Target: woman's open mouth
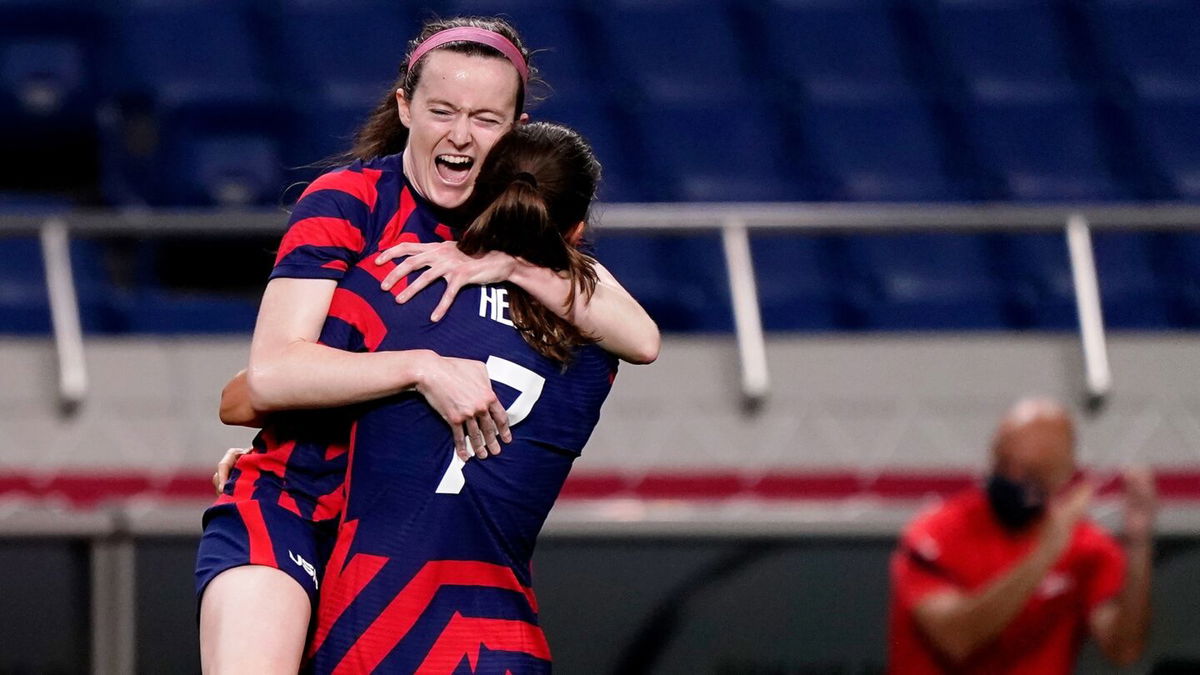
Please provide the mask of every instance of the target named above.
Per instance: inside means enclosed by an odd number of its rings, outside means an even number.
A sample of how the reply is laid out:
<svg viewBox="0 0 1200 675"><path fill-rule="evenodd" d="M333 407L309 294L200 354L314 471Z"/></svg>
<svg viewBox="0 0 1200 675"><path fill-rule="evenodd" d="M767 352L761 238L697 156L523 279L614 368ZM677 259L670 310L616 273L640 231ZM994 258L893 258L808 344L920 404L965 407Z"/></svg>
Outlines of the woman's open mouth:
<svg viewBox="0 0 1200 675"><path fill-rule="evenodd" d="M474 164L474 159L464 155L442 154L436 156L434 161L437 174L441 179L447 183L456 185L464 183L467 179Z"/></svg>

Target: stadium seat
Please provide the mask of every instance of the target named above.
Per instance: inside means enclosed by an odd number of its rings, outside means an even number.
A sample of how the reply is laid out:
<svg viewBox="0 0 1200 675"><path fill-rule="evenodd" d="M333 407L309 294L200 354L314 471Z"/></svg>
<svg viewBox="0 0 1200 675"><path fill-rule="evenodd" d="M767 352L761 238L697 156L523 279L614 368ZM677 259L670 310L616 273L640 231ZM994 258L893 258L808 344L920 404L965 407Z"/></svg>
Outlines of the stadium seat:
<svg viewBox="0 0 1200 675"><path fill-rule="evenodd" d="M633 114L639 132L636 156L646 164L643 173L647 191L653 193L657 199L683 201L794 201L802 198L801 187L792 177L797 161L784 146L782 124L766 106L747 100L680 103L665 100L652 101Z"/></svg>
<svg viewBox="0 0 1200 675"><path fill-rule="evenodd" d="M51 330L50 310L41 244L37 237L8 237L0 239L0 317L0 334L48 334ZM75 238L70 245L73 275L80 312L81 325L86 332L105 333L120 330L123 320L114 300L113 289L104 269L103 246L97 241Z"/></svg>
<svg viewBox="0 0 1200 675"><path fill-rule="evenodd" d="M872 330L930 330L1001 329L1007 324L1003 291L996 274L988 237L975 234L941 233L854 235L839 238L844 249L846 282L842 290L852 313L853 326Z"/></svg>
<svg viewBox="0 0 1200 675"><path fill-rule="evenodd" d="M1200 98L1167 98L1159 99L1143 98L1134 102L1132 114L1143 148L1155 163L1155 168L1165 176L1173 195L1189 200L1200 200Z"/></svg>
<svg viewBox="0 0 1200 675"><path fill-rule="evenodd" d="M982 159L1001 182L1003 191L1008 198L1033 201L1076 200L1111 200L1127 198L1127 189L1115 180L1110 170L1094 107L1089 100L1081 96L1054 95L1041 98L977 98L964 104L961 112L973 141L978 147Z"/></svg>
<svg viewBox="0 0 1200 675"><path fill-rule="evenodd" d="M901 47L886 4L872 0L772 0L762 3L748 3L761 23L761 29L766 38L766 52L770 68L787 79L799 82L809 96L837 100L868 98L906 93L909 87L901 55Z"/></svg>
<svg viewBox="0 0 1200 675"><path fill-rule="evenodd" d="M248 0L213 0L196 4L185 0L122 0L112 11L116 52L116 89L119 94L146 97L161 105L173 107L193 102L233 101L237 103L270 96L269 73L260 50L259 32Z"/></svg>
<svg viewBox="0 0 1200 675"><path fill-rule="evenodd" d="M613 70L610 83L623 91L631 84L644 95L656 101L678 101L723 99L740 101L750 90L743 54L745 50L736 31L730 29L731 19L723 3L700 0L609 0L587 5Z"/></svg>
<svg viewBox="0 0 1200 675"><path fill-rule="evenodd" d="M751 250L756 272L756 280L762 320L765 329L771 331L829 331L838 329L844 320L844 309L839 305L834 289L837 284L838 272L832 263L828 236L791 233L755 234L751 240Z"/></svg>
<svg viewBox="0 0 1200 675"><path fill-rule="evenodd" d="M345 99L350 97L375 101L387 90L396 78L410 38L416 33L417 25L400 3L382 0L283 0L273 18L271 69L278 74L286 96L301 110L307 98L316 95Z"/></svg>
<svg viewBox="0 0 1200 675"><path fill-rule="evenodd" d="M1196 38L1200 31L1200 7L1189 0L1157 0L1153 3L1134 0L1097 0L1086 5L1096 26L1096 36L1107 56L1123 74L1139 96L1153 98L1176 97L1200 98L1200 45Z"/></svg>
<svg viewBox="0 0 1200 675"><path fill-rule="evenodd" d="M90 3L77 0L47 0L43 2L0 2L0 118L10 124L19 123L25 125L40 122L73 123L90 117L97 95L95 64L101 43L105 37L103 26Z"/></svg>
<svg viewBox="0 0 1200 675"><path fill-rule="evenodd" d="M830 199L857 201L939 201L960 199L964 190L954 185L943 168L943 147L926 105L914 96L851 100L812 100L804 109L802 133L806 136L805 146L813 151L811 159L827 177L820 191Z"/></svg>
<svg viewBox="0 0 1200 675"><path fill-rule="evenodd" d="M1017 324L1022 327L1049 330L1074 330L1078 325L1071 268L1064 234L1059 233L1004 234L999 243L1005 278L1012 289ZM1120 329L1160 329L1169 326L1167 305L1160 279L1154 268L1154 235L1142 233L1093 232L1093 246L1105 323L1110 327Z"/></svg>
<svg viewBox="0 0 1200 675"><path fill-rule="evenodd" d="M1051 3L1035 0L928 0L935 37L944 55L944 67L949 69L964 90L977 97L996 98L1042 97L1050 93L1060 94L1077 90L1077 84L1072 78L1063 36L1058 27Z"/></svg>
<svg viewBox="0 0 1200 675"><path fill-rule="evenodd" d="M637 163L632 160L631 152L639 147L627 142L619 116L611 107L601 102L587 101L572 103L563 98L553 97L530 111L531 119L555 122L567 125L581 133L591 145L602 165L602 177L600 189L600 199L609 202L627 202L646 201L649 197L638 175L631 167Z"/></svg>
<svg viewBox="0 0 1200 675"><path fill-rule="evenodd" d="M7 0L0 3L0 146L10 158L21 158L0 169L0 189L75 191L88 190L96 181L95 149L97 141L96 108L101 97L99 55L107 34L92 3L81 0ZM79 158L65 163L63 157Z"/></svg>
<svg viewBox="0 0 1200 675"><path fill-rule="evenodd" d="M1173 327L1195 330L1200 328L1200 232L1167 232L1156 237L1155 261L1161 261L1160 278L1163 282L1165 294L1171 305L1171 323Z"/></svg>
<svg viewBox="0 0 1200 675"><path fill-rule="evenodd" d="M249 335L253 331L258 309L258 297L238 297L227 294L203 293L190 293L157 289L140 289L135 292L124 295L121 305L125 316L125 332L143 334L201 334L228 333Z"/></svg>
<svg viewBox="0 0 1200 675"><path fill-rule="evenodd" d="M159 206L243 206L277 203L284 187L283 132L291 122L282 108L268 104L233 106L196 103L162 111L143 122L151 128L149 140L139 141L130 135L129 126L137 120L122 119L105 126L105 195L114 203ZM144 149L132 144L145 141Z"/></svg>
<svg viewBox="0 0 1200 675"><path fill-rule="evenodd" d="M451 0L447 4L445 15L503 16L509 18L520 32L528 48L533 51L532 61L539 72L539 76L549 87L544 90L535 87L530 94L577 102L583 99L595 102L595 91L602 80L591 42L584 34L582 26L583 20L572 3L566 3L556 0Z"/></svg>
<svg viewBox="0 0 1200 675"><path fill-rule="evenodd" d="M108 201L121 204L147 204L156 206L273 204L281 188L281 139L290 120L269 79L257 17L249 0L216 0L199 5L181 0L124 0L111 10L117 44L114 104L102 123L103 191Z"/></svg>
<svg viewBox="0 0 1200 675"><path fill-rule="evenodd" d="M664 235L628 234L600 231L596 237L596 253L598 258L639 301L664 331L729 332L733 325L725 264L719 234Z"/></svg>

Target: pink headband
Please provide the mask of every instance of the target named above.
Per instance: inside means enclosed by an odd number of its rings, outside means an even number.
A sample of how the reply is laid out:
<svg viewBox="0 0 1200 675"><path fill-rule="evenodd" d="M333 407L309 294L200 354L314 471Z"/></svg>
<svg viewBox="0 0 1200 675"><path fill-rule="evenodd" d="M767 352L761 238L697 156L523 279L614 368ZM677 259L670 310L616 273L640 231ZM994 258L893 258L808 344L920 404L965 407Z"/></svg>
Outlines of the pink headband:
<svg viewBox="0 0 1200 675"><path fill-rule="evenodd" d="M528 76L528 67L522 55L513 43L500 34L484 29L466 26L447 29L436 33L425 40L414 50L409 60L409 68L416 64L425 54L434 49L450 42L465 41L486 45L500 51L512 64L518 72L523 83L527 82Z"/></svg>

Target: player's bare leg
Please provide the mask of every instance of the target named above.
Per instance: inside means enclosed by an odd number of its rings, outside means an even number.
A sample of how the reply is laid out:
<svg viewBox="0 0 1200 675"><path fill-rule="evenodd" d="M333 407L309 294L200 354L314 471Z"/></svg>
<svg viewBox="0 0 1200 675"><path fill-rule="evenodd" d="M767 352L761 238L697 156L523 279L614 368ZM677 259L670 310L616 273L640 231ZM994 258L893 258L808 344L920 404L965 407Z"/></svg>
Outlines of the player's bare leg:
<svg viewBox="0 0 1200 675"><path fill-rule="evenodd" d="M222 572L209 583L203 595L200 616L201 672L211 675L269 674L276 673L294 675L298 670L301 662L311 611L308 595L289 575L275 568L259 565L245 565Z"/></svg>

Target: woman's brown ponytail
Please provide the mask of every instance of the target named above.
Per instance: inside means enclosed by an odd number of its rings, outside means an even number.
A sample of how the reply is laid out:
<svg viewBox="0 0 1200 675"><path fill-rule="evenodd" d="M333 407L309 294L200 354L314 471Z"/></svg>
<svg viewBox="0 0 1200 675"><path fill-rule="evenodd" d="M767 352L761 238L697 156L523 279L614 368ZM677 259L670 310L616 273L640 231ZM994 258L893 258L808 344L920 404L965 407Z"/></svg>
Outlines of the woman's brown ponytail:
<svg viewBox="0 0 1200 675"><path fill-rule="evenodd" d="M471 199L472 208L483 209L460 239L459 248L470 255L491 250L502 251L564 275L571 283L571 291L562 310L569 316L577 299L575 289L580 289L589 299L598 280L594 267L595 261L566 240L580 223L585 223L600 175L600 166L587 143L577 133L564 126L539 122L518 127L501 138L483 163ZM510 287L509 302L513 323L532 347L551 359L566 363L575 347L595 341L516 286Z"/></svg>

